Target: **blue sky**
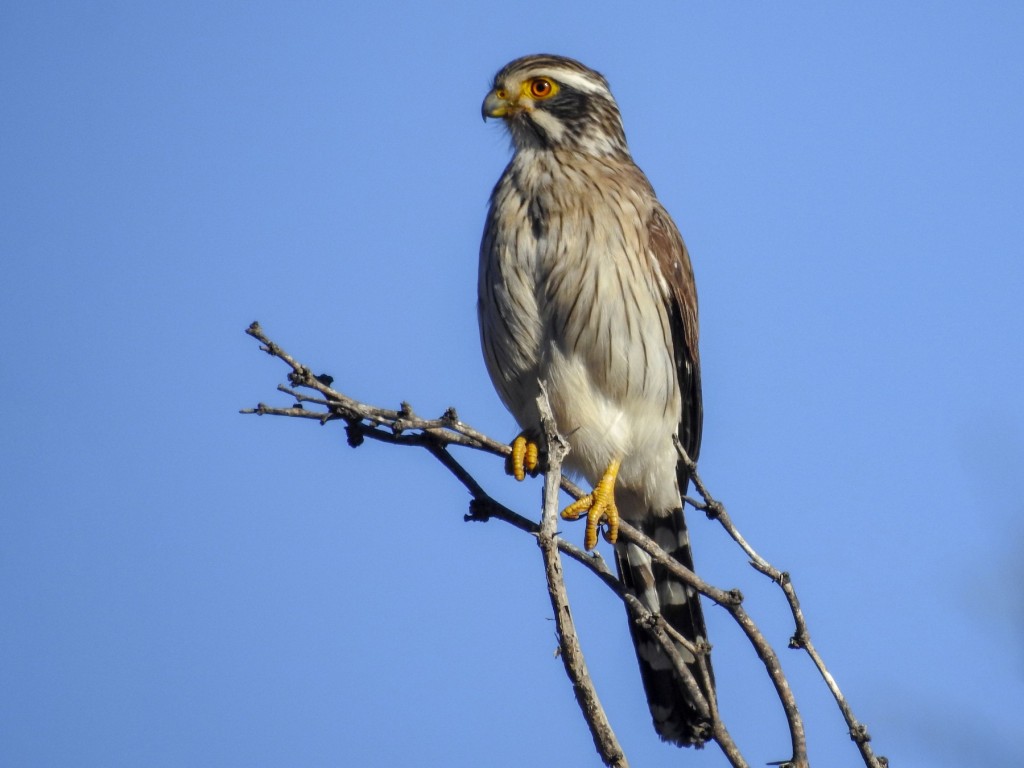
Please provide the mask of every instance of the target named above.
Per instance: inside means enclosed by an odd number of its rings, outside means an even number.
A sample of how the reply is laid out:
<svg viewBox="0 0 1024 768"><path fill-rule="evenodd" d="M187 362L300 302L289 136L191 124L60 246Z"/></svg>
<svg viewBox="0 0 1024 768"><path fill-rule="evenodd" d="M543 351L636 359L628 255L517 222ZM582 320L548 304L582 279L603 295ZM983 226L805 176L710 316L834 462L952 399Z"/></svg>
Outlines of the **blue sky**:
<svg viewBox="0 0 1024 768"><path fill-rule="evenodd" d="M370 444L349 450L341 429L237 414L272 394L284 371L242 333L251 320L354 397L434 414L453 404L466 421L504 440L516 432L483 371L474 319L476 252L487 196L509 154L499 125L481 123L478 109L494 70L525 52L570 54L607 74L620 103L632 149L688 240L700 289L706 421L701 473L760 552L794 576L814 638L880 752L900 766L1021 765L1024 496L1024 311L1024 6L1014 3L532 3L5 3L0 10L0 322L4 343L0 382L6 405L0 459L0 764L13 766L596 765L559 662L535 545L506 526L462 523L467 495L427 454ZM633 765L724 766L716 749L681 754L657 741L649 724L621 606L570 566L574 610L598 689ZM827 766L859 765L838 713L803 655L783 649L791 630L780 596L750 570L713 525L692 516L698 569L717 585L740 588L779 650L807 720L812 760ZM753 765L788 756L781 715L758 665L722 611L708 608L723 714ZM495 496L527 513L538 507L539 481L516 487L493 460L463 456Z"/></svg>

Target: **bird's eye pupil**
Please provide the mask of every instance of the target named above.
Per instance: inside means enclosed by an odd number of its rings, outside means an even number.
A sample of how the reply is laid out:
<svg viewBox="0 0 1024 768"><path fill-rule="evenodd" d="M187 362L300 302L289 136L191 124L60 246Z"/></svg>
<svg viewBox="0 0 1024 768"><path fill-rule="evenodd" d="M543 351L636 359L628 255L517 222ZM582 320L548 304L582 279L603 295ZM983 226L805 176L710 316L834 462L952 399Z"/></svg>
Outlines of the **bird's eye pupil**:
<svg viewBox="0 0 1024 768"><path fill-rule="evenodd" d="M531 89L532 93L535 97L543 97L549 94L551 90L551 83L543 78L533 81Z"/></svg>

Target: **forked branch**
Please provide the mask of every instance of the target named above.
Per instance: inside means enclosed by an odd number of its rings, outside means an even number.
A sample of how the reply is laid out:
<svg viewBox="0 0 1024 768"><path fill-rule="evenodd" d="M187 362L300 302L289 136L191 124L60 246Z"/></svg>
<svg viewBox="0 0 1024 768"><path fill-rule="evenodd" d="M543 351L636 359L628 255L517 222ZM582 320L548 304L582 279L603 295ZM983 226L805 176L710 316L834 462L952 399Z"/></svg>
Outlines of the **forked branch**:
<svg viewBox="0 0 1024 768"><path fill-rule="evenodd" d="M331 376L314 374L266 336L257 322L245 332L260 342L261 349L287 364L289 385L277 387L294 401L289 407L272 407L262 403L241 413L310 419L320 422L345 421L349 444L355 447L367 439L398 445L416 446L427 450L465 486L472 498L466 520L500 519L535 537L542 551L548 590L557 622L560 653L581 710L605 765L625 768L629 765L602 707L586 667L580 643L573 624L561 568L562 553L586 567L625 603L634 621L663 648L675 667L681 681L699 702L699 686L676 648L680 639L660 617L651 613L626 589L597 554L589 554L556 534L559 487L577 499L583 491L559 472L567 445L555 429L545 396L538 400L548 446L544 501L540 525L496 502L447 449L453 445L508 458L510 446L491 438L461 421L452 407L437 419L419 417L406 402L396 410L367 405L333 389ZM744 608L739 590L723 590L703 581L628 523L621 522L619 535L640 547L694 589L725 608L741 628L764 665L782 705L790 731L792 754L788 759L773 763L788 768L804 768L809 765L802 719L777 654ZM796 627L789 647L803 649L809 654L838 703L867 768L884 768L888 761L871 753L867 729L856 720L848 704L812 642L790 578L766 561L742 538L722 504L711 496L689 457L676 445L690 472L701 500L686 498L686 502L718 521L748 557L752 566L780 585L789 604ZM719 716L715 701L704 702L712 729L711 736L733 768L746 768L747 764ZM700 659L708 648L689 648Z"/></svg>

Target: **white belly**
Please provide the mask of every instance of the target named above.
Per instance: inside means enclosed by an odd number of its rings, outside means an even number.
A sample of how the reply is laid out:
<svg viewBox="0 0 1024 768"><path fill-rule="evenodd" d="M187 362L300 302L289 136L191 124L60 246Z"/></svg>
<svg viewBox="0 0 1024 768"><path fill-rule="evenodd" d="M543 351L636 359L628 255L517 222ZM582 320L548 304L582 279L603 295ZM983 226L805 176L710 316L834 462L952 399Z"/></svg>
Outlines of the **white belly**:
<svg viewBox="0 0 1024 768"><path fill-rule="evenodd" d="M610 396L598 387L585 362L580 356L567 357L554 348L542 373L547 385L552 407L559 430L568 441L571 449L566 459L567 468L580 474L593 486L615 458L622 461L617 481L620 488L632 490L644 499L648 509L666 513L678 507L679 501L675 475L677 459L673 438L679 419L679 401L667 409L663 398L630 397L625 399Z"/></svg>

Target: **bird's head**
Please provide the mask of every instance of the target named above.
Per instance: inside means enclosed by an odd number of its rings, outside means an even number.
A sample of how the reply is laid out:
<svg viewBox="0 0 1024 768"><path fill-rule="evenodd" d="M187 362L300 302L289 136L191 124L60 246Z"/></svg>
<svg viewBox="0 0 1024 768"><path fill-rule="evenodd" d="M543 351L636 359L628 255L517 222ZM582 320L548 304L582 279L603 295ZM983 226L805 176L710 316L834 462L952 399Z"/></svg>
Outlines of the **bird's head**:
<svg viewBox="0 0 1024 768"><path fill-rule="evenodd" d="M620 114L607 82L601 74L572 59L552 55L540 54L523 57L508 64L497 73L482 106L482 116L504 120L516 148L567 149L593 155L629 155Z"/></svg>

